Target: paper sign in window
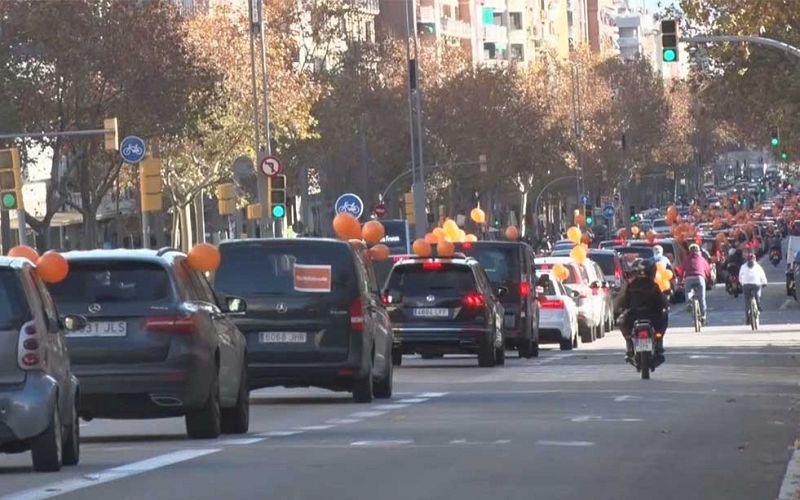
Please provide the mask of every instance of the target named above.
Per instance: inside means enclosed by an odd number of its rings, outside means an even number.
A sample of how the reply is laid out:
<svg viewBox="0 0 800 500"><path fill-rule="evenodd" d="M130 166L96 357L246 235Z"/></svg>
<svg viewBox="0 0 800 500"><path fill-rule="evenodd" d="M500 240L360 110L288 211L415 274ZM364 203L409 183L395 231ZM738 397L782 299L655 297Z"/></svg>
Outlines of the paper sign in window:
<svg viewBox="0 0 800 500"><path fill-rule="evenodd" d="M294 264L294 289L299 292L322 293L328 293L331 291L332 279L332 267L324 265L306 265Z"/></svg>

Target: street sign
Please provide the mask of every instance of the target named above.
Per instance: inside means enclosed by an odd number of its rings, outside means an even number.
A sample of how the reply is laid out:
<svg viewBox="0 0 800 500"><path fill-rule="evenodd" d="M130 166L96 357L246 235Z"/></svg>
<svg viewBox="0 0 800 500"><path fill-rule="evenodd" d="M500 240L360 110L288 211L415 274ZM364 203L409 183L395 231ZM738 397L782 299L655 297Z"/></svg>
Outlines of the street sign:
<svg viewBox="0 0 800 500"><path fill-rule="evenodd" d="M352 193L345 193L338 198L335 203L334 208L336 214L345 213L349 213L355 217L360 218L363 212L364 204L360 197Z"/></svg>
<svg viewBox="0 0 800 500"><path fill-rule="evenodd" d="M386 213L386 207L384 203L380 203L375 206L374 211L375 215L378 217L383 217Z"/></svg>
<svg viewBox="0 0 800 500"><path fill-rule="evenodd" d="M266 156L261 160L260 165L260 169L263 174L270 177L274 176L279 175L283 172L283 166L277 157L271 156Z"/></svg>
<svg viewBox="0 0 800 500"><path fill-rule="evenodd" d="M585 205L589 203L589 196L587 195L582 195L580 199L582 205Z"/></svg>
<svg viewBox="0 0 800 500"><path fill-rule="evenodd" d="M616 209L613 205L605 205L602 211L604 218L608 219L612 219L614 218Z"/></svg>
<svg viewBox="0 0 800 500"><path fill-rule="evenodd" d="M130 164L134 164L139 162L144 158L146 153L145 142L140 138L136 136L127 136L121 141L119 148L120 154L124 161Z"/></svg>

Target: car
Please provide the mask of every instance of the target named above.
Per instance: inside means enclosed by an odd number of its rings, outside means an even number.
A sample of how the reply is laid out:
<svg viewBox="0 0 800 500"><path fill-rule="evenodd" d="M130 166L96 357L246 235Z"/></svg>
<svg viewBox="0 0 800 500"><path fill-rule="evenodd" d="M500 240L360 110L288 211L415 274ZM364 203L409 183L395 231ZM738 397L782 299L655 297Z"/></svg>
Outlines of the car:
<svg viewBox="0 0 800 500"><path fill-rule="evenodd" d="M186 253L166 248L159 250L98 250L66 252L70 272L66 279L49 287L58 307L67 313L86 315L88 327L67 334L66 338L74 370L81 384L81 416L88 421L94 418L147 418L184 417L187 434L192 438L217 438L221 433L244 434L249 428L249 395L245 357L245 340L229 316L246 310L246 303L240 297L230 297L224 302L219 301L204 274L206 270L192 267Z"/></svg>
<svg viewBox="0 0 800 500"><path fill-rule="evenodd" d="M570 240L559 240L555 242L553 246L553 250L571 249L577 245L572 241Z"/></svg>
<svg viewBox="0 0 800 500"><path fill-rule="evenodd" d="M658 218L653 220L652 224L652 228L658 235L665 236L671 234L672 226L665 218Z"/></svg>
<svg viewBox="0 0 800 500"><path fill-rule="evenodd" d="M588 253L588 257L599 265L602 270L604 279L609 285L613 294L616 294L621 289L624 278L624 271L619 254L614 249L590 249Z"/></svg>
<svg viewBox="0 0 800 500"><path fill-rule="evenodd" d="M491 367L505 364L504 309L499 297L510 291L504 287L493 288L489 277L476 259L460 256L444 258L420 258L405 260L395 264L383 292L384 301L391 317L395 335L399 342L397 354L420 354L425 358L441 357L447 354L477 354L479 367Z"/></svg>
<svg viewBox="0 0 800 500"><path fill-rule="evenodd" d="M603 320L602 325L597 334L601 337L613 330L615 322L613 296L612 290L610 285L605 279L604 273L600 265L589 257L583 264L587 269L587 273L590 277L590 286L592 295L601 299L603 311Z"/></svg>
<svg viewBox="0 0 800 500"><path fill-rule="evenodd" d="M638 259L654 259L654 253L652 247L648 246L632 246L625 244L627 245L621 245L611 248L619 254L623 267L624 276L627 282L631 277L631 265Z"/></svg>
<svg viewBox="0 0 800 500"><path fill-rule="evenodd" d="M388 313L383 305L374 269L364 247L356 247L345 241L316 238L292 238L288 239L250 239L225 241L220 244L221 265L214 275L214 285L220 295L243 297L248 303L247 311L233 320L246 337L248 379L252 389L277 386L292 387L316 387L352 393L352 400L358 403L370 402L375 398L390 398L393 390L393 335Z"/></svg>
<svg viewBox="0 0 800 500"><path fill-rule="evenodd" d="M578 347L578 310L574 300L580 296L578 291L568 291L560 280L556 279L550 271L539 271L538 275L537 288L541 288L538 298L540 310L539 322L540 344L557 343L561 350L571 350Z"/></svg>
<svg viewBox="0 0 800 500"><path fill-rule="evenodd" d="M505 336L506 348L517 350L520 358L528 359L539 354L538 328L539 308L535 293L533 266L534 252L528 244L520 242L480 241L460 244L456 246L456 250L477 259L489 278L494 290L502 287L509 290L499 298L504 308L503 328Z"/></svg>
<svg viewBox="0 0 800 500"><path fill-rule="evenodd" d="M36 273L36 268L28 259L0 257L0 338L0 452L18 453L30 450L34 470L42 472L59 471L63 465L77 465L80 458L79 381L72 371L65 336L65 330L82 328L86 321L80 316L60 317L46 286Z"/></svg>
<svg viewBox="0 0 800 500"><path fill-rule="evenodd" d="M673 238L662 238L654 240L636 240L629 243L630 247L640 246L653 247L659 244L663 249L663 255L668 258L674 272L674 276L672 284L673 289L672 298L673 302L681 302L685 301L685 290L682 273L683 265L686 255L686 247Z"/></svg>
<svg viewBox="0 0 800 500"><path fill-rule="evenodd" d="M599 283L593 283L586 266L577 264L571 257L548 257L535 259L534 264L537 273L549 271L557 264L562 264L568 269L569 275L563 282L568 290L579 292L576 301L578 309L578 320L579 334L583 342L589 343L603 336L604 322L605 318L604 301L600 296L594 293L592 285L599 286Z"/></svg>

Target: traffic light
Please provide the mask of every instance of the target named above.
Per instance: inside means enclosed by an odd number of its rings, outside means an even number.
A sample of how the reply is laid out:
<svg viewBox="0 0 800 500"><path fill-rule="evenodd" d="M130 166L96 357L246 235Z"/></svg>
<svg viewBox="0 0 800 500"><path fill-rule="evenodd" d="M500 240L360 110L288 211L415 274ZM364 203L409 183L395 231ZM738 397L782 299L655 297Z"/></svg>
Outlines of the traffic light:
<svg viewBox="0 0 800 500"><path fill-rule="evenodd" d="M587 227L588 227L592 226L594 221L593 212L593 207L590 205L586 205L585 208L585 219Z"/></svg>
<svg viewBox="0 0 800 500"><path fill-rule="evenodd" d="M678 61L678 34L677 21L673 19L661 20L662 55L663 61L669 63Z"/></svg>
<svg viewBox="0 0 800 500"><path fill-rule="evenodd" d="M20 158L18 149L15 146L9 149L0 150L0 204L2 209L9 210L24 210L22 194L22 182L20 170Z"/></svg>
<svg viewBox="0 0 800 500"><path fill-rule="evenodd" d="M405 213L408 224L415 224L415 216L414 197L413 192L408 192L404 194L404 203Z"/></svg>
<svg viewBox="0 0 800 500"><path fill-rule="evenodd" d="M220 215L231 215L235 213L236 209L236 202L235 187L233 183L223 183L216 186L216 194L218 202L218 210Z"/></svg>
<svg viewBox="0 0 800 500"><path fill-rule="evenodd" d="M487 157L485 154L481 154L480 156L479 154L479 171L483 173L489 172L488 171Z"/></svg>
<svg viewBox="0 0 800 500"><path fill-rule="evenodd" d="M256 220L261 219L262 215L262 208L260 203L254 203L247 206L247 220Z"/></svg>
<svg viewBox="0 0 800 500"><path fill-rule="evenodd" d="M268 185L270 214L275 219L283 219L286 215L286 175L276 175L274 176L268 177Z"/></svg>
<svg viewBox="0 0 800 500"><path fill-rule="evenodd" d="M780 142L779 132L777 127L773 127L771 130L771 138L770 142L772 147L776 147L779 146Z"/></svg>
<svg viewBox="0 0 800 500"><path fill-rule="evenodd" d="M117 118L108 118L104 120L104 149L108 151L117 151L119 142L118 137L118 125Z"/></svg>
<svg viewBox="0 0 800 500"><path fill-rule="evenodd" d="M781 160L785 161L788 160L789 156L787 152L786 151L782 151L784 152L781 152Z"/></svg>
<svg viewBox="0 0 800 500"><path fill-rule="evenodd" d="M161 160L154 158L146 158L140 162L139 166L140 182L141 208L142 212L158 211L162 209L161 165Z"/></svg>
<svg viewBox="0 0 800 500"><path fill-rule="evenodd" d="M629 222L634 223L637 221L635 205L631 205L630 208Z"/></svg>

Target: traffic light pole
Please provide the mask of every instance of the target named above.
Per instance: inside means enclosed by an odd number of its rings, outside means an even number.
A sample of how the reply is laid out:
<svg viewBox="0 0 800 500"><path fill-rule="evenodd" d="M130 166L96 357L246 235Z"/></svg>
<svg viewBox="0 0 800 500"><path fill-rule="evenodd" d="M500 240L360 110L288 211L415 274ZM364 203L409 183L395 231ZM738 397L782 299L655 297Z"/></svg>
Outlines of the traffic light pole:
<svg viewBox="0 0 800 500"><path fill-rule="evenodd" d="M703 36L681 37L680 41L686 43L712 43L723 42L746 43L752 43L778 49L794 56L800 58L800 48L798 48L783 42L769 38L754 36L715 35Z"/></svg>

